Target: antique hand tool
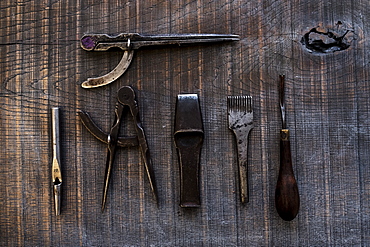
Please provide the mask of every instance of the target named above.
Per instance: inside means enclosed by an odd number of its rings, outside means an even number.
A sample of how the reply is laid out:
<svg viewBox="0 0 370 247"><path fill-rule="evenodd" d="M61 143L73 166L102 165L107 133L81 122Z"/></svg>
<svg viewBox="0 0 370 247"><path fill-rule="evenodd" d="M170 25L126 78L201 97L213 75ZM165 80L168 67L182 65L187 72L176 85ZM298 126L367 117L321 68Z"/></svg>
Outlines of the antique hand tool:
<svg viewBox="0 0 370 247"><path fill-rule="evenodd" d="M105 34L86 34L81 39L81 47L87 51L106 51L111 48L118 48L124 51L123 57L117 66L112 71L105 75L94 78L88 78L88 80L82 83L82 88L92 88L106 85L118 79L128 68L133 58L134 50L146 46L182 45L195 43L235 41L239 40L239 35L217 34L175 34L153 35L143 35L136 33L122 33L116 36L112 36Z"/></svg>
<svg viewBox="0 0 370 247"><path fill-rule="evenodd" d="M200 201L199 180L199 170L200 156L204 135L203 126L199 103L197 94L180 94L177 98L175 118L174 138L176 147L178 152L180 168L180 207L199 207L201 203Z"/></svg>
<svg viewBox="0 0 370 247"><path fill-rule="evenodd" d="M250 132L253 127L253 117L252 96L228 96L228 111L229 127L233 132L235 136L236 140L238 155L239 178L240 190L240 198L242 203L246 203L249 202L248 179L248 137Z"/></svg>
<svg viewBox="0 0 370 247"><path fill-rule="evenodd" d="M144 162L145 169L148 177L151 189L154 195L155 200L157 201L157 192L151 160L148 146L144 131L140 120L139 111L134 90L129 86L121 87L118 92L117 101L115 109L115 118L109 134L107 134L97 127L88 114L82 111L79 112L80 119L89 132L99 140L107 144L108 146L108 150L105 175L102 203L102 211L104 210L106 202L107 194L111 172L115 156L117 146L122 147L126 147L139 146ZM128 111L129 110L133 118L137 137L119 137L120 126L124 113Z"/></svg>
<svg viewBox="0 0 370 247"><path fill-rule="evenodd" d="M285 113L285 76L280 74L280 87L279 91L280 99L280 104L282 123L282 127L280 135L280 166L277 184L275 194L275 205L279 215L283 220L290 221L294 219L298 213L300 204L300 200L299 196L298 187L294 175L292 165L291 153L289 135L289 129L287 129Z"/></svg>
<svg viewBox="0 0 370 247"><path fill-rule="evenodd" d="M52 171L52 175L53 191L54 197L55 213L57 216L60 215L61 199L61 189L62 179L60 161L60 139L59 116L59 108L53 106L52 111L52 142L53 148Z"/></svg>

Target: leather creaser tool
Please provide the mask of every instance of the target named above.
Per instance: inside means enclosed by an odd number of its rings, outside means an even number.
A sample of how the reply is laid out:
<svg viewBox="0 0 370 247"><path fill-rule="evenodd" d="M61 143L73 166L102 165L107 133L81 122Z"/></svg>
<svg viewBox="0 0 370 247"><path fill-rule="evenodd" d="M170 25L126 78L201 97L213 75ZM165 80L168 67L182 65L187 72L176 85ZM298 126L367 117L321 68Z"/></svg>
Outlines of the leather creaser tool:
<svg viewBox="0 0 370 247"><path fill-rule="evenodd" d="M199 102L197 94L179 94L177 98L175 118L174 139L178 154L180 166L180 207L199 207L201 203L200 198L200 189L199 187L200 183L199 172L200 157L204 136L203 126Z"/></svg>
<svg viewBox="0 0 370 247"><path fill-rule="evenodd" d="M139 146L142 156L152 192L156 201L157 201L157 192L151 160L148 146L143 127L140 120L139 111L134 90L129 86L121 87L118 92L117 101L115 109L115 118L109 134L106 133L96 126L88 114L82 111L79 112L80 119L89 132L99 140L107 144L108 146L106 167L102 203L102 211L104 210L106 202L109 182L113 163L117 147L128 147ZM134 125L136 132L136 136L130 137L119 137L120 125L124 114L128 112L129 111L133 119Z"/></svg>

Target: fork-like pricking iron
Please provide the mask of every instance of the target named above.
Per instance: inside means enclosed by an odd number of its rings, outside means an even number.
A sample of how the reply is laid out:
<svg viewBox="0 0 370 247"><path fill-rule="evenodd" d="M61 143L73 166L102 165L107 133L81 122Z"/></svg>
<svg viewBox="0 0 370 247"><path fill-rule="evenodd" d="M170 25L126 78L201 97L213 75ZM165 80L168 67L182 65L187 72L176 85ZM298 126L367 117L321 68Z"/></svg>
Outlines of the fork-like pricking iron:
<svg viewBox="0 0 370 247"><path fill-rule="evenodd" d="M248 181L248 171L247 167L248 161L248 137L250 132L253 127L253 119L252 96L228 96L227 100L228 104L228 111L229 127L233 132L235 136L237 145L238 155L239 178L240 190L240 194L241 202L245 203L249 202Z"/></svg>

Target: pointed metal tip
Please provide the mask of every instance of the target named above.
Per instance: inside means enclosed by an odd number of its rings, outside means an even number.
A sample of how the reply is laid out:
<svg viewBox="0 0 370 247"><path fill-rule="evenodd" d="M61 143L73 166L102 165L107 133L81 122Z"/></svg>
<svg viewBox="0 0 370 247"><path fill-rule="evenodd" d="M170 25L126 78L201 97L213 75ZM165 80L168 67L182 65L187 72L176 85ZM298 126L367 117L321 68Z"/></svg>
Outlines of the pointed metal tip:
<svg viewBox="0 0 370 247"><path fill-rule="evenodd" d="M55 201L55 215L58 216L60 215L60 200L56 200L58 201Z"/></svg>
<svg viewBox="0 0 370 247"><path fill-rule="evenodd" d="M243 195L241 195L241 203L244 205L248 203L249 203L249 196Z"/></svg>
<svg viewBox="0 0 370 247"><path fill-rule="evenodd" d="M238 41L240 40L240 36L238 35L231 34L229 35L220 35L217 37L216 35L214 38L224 39L224 41Z"/></svg>
<svg viewBox="0 0 370 247"><path fill-rule="evenodd" d="M240 36L238 35L230 35L232 40L237 41L241 40L240 39Z"/></svg>
<svg viewBox="0 0 370 247"><path fill-rule="evenodd" d="M56 216L60 215L61 201L61 183L56 184L58 185L54 185L54 194L55 212Z"/></svg>
<svg viewBox="0 0 370 247"><path fill-rule="evenodd" d="M101 213L103 213L105 209L105 202L106 201L102 202L101 211Z"/></svg>
<svg viewBox="0 0 370 247"><path fill-rule="evenodd" d="M156 185L153 178L153 174L151 177L148 172L149 183L151 188L152 194L153 194L154 200L158 207L159 204L158 195L158 194Z"/></svg>
<svg viewBox="0 0 370 247"><path fill-rule="evenodd" d="M211 39L216 38L223 38L231 40L240 40L240 36L235 34L200 34L200 36L202 36L207 37ZM197 36L196 34L195 36Z"/></svg>
<svg viewBox="0 0 370 247"><path fill-rule="evenodd" d="M153 191L154 199L156 205L159 206L159 202L157 192L155 191Z"/></svg>
<svg viewBox="0 0 370 247"><path fill-rule="evenodd" d="M101 207L101 212L103 213L105 208L106 202L106 193L103 197Z"/></svg>

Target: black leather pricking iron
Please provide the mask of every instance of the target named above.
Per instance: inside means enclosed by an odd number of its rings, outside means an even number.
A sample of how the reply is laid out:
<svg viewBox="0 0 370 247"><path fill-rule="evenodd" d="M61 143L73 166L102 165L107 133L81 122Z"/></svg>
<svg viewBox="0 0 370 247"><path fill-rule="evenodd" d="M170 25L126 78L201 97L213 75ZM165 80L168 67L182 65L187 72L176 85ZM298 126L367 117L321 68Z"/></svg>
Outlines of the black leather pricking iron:
<svg viewBox="0 0 370 247"><path fill-rule="evenodd" d="M128 147L139 146L142 156L152 192L156 201L157 201L157 192L153 169L148 146L144 131L139 116L139 110L135 96L134 90L129 86L123 86L118 92L117 101L115 111L115 118L109 134L106 133L96 126L88 114L82 111L79 112L80 119L89 132L99 140L107 144L108 146L106 167L104 185L102 203L102 212L104 209L106 204L108 187L115 155L117 147ZM136 137L119 137L120 126L123 116L128 110L132 116L136 132Z"/></svg>

